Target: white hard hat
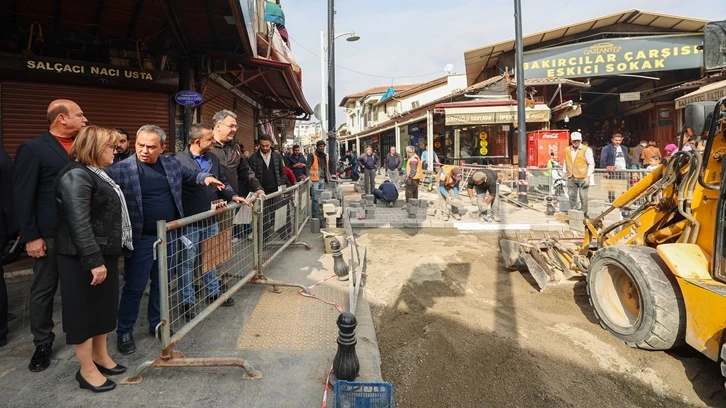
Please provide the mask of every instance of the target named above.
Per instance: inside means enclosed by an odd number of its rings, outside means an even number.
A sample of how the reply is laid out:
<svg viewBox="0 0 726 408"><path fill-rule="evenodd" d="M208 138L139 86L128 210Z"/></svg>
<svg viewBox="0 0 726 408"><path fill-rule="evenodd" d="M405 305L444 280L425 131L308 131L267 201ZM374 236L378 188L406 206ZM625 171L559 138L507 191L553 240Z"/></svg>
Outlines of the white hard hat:
<svg viewBox="0 0 726 408"><path fill-rule="evenodd" d="M582 136L580 132L572 132L570 136L570 137L572 141L579 140L581 141L582 140Z"/></svg>

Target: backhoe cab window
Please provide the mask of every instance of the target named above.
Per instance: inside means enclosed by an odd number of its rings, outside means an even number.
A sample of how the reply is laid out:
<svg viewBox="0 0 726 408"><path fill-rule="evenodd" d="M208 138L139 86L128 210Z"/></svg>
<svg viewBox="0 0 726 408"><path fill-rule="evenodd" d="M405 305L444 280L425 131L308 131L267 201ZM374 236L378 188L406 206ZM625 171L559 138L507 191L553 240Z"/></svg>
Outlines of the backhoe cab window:
<svg viewBox="0 0 726 408"><path fill-rule="evenodd" d="M704 132L709 131L710 123L716 102L697 102L688 104L685 109L685 125L688 130L690 135L695 137L704 136Z"/></svg>

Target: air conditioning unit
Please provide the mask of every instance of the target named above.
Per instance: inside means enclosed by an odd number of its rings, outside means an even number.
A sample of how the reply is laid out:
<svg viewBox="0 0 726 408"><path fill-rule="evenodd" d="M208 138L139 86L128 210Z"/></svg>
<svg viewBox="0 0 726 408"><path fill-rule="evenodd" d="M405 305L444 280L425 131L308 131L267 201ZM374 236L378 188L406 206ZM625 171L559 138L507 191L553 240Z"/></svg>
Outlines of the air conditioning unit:
<svg viewBox="0 0 726 408"><path fill-rule="evenodd" d="M419 101L416 100L416 101L411 102L412 109L415 109L419 107L420 105Z"/></svg>

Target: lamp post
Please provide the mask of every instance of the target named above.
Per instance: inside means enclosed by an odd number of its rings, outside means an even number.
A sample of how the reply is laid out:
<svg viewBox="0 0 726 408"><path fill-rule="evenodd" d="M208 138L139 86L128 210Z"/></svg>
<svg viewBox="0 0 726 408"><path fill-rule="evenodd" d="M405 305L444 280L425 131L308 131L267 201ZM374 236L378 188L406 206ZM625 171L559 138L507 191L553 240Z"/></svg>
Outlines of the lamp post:
<svg viewBox="0 0 726 408"><path fill-rule="evenodd" d="M334 0L328 0L328 28L327 32L328 58L328 74L327 97L328 104L327 109L327 119L328 127L327 131L328 137L328 158L331 166L336 166L337 161L336 158L337 154L336 139L336 122L335 89L335 65L334 40L340 36L349 35L348 41L356 41L360 38L351 32L335 35L334 22L335 11L334 6Z"/></svg>
<svg viewBox="0 0 726 408"><path fill-rule="evenodd" d="M519 169L518 180L518 197L520 203L528 203L526 179L527 153L526 119L525 106L525 95L523 59L521 0L514 0L515 16L515 52L517 96L518 164Z"/></svg>
<svg viewBox="0 0 726 408"><path fill-rule="evenodd" d="M323 135L327 134L328 124L327 119L328 115L327 109L328 103L327 99L328 91L327 93L326 74L327 68L325 64L326 60L326 54L328 49L327 42L327 33L321 30L320 35L321 43L320 43L321 85L321 95L320 118ZM361 38L355 34L354 31L336 34L333 39L337 39L343 36L348 35L347 41L352 42L359 40Z"/></svg>

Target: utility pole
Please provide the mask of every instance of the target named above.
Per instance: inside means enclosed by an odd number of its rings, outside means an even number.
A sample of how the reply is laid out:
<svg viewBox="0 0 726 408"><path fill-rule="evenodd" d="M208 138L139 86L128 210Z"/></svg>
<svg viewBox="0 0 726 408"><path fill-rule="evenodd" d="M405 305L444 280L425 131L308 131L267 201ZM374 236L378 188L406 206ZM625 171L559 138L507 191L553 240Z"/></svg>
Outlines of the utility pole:
<svg viewBox="0 0 726 408"><path fill-rule="evenodd" d="M520 203L528 204L526 171L527 163L527 147L526 124L525 99L525 85L523 63L522 22L521 0L514 0L515 16L515 52L517 95L517 99L518 165L519 169L518 176L518 197Z"/></svg>
<svg viewBox="0 0 726 408"><path fill-rule="evenodd" d="M325 64L326 60L327 44L327 37L325 31L320 31L321 39L321 48L320 53L321 63L320 67L321 71L321 97L320 116L321 126L324 136L327 125L326 116L327 118L327 92L326 75L327 67Z"/></svg>
<svg viewBox="0 0 726 408"><path fill-rule="evenodd" d="M328 153L329 165L333 168L337 168L336 150L337 152L336 141L336 115L335 92L335 62L334 43L335 39L334 28L334 17L335 13L334 6L334 0L328 0L328 29L327 33L328 51L328 87L327 98L328 96L327 111Z"/></svg>

